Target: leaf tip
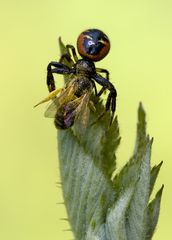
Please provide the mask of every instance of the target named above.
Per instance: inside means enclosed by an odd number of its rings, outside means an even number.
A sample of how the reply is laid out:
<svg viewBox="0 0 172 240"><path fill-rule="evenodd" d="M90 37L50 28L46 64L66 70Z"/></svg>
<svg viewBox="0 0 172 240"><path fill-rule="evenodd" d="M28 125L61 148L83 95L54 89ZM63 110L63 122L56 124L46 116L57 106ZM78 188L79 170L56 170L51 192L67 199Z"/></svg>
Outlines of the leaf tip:
<svg viewBox="0 0 172 240"><path fill-rule="evenodd" d="M160 165L157 165L161 167L163 163L163 159L159 164Z"/></svg>
<svg viewBox="0 0 172 240"><path fill-rule="evenodd" d="M162 192L164 188L164 184L163 183L159 191L159 192L163 193Z"/></svg>
<svg viewBox="0 0 172 240"><path fill-rule="evenodd" d="M63 43L62 42L62 39L60 35L58 38L59 44Z"/></svg>
<svg viewBox="0 0 172 240"><path fill-rule="evenodd" d="M145 123L146 115L142 102L139 103L138 112L138 118L140 121L144 121Z"/></svg>

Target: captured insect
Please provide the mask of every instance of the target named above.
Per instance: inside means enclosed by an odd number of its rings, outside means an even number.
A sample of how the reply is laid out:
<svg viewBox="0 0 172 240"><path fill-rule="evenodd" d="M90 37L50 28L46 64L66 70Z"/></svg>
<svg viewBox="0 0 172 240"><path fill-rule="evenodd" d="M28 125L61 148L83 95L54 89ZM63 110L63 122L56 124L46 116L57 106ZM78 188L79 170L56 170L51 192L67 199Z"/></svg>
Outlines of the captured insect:
<svg viewBox="0 0 172 240"><path fill-rule="evenodd" d="M96 68L94 62L99 61L107 55L110 49L110 42L105 33L97 29L88 29L80 34L77 40L77 50L82 58L79 60L73 45L66 45L66 49L68 53L62 55L59 62L51 61L47 67L47 85L50 93L47 98L38 103L36 106L47 101L52 100L52 102L47 109L45 113L45 117L53 117L55 125L57 129L67 129L77 122L81 123L85 127L89 119L90 109L95 110L94 103L90 100L94 90L95 96L100 97L105 90L109 90L105 106L105 110L99 118L104 115L106 111L111 111L111 117L110 124L112 123L116 107L116 99L117 93L115 87L109 80L109 73L106 69ZM58 74L69 75L69 80L65 87L60 89L56 89L53 74ZM102 86L101 90L97 93L96 83ZM68 62L70 66L63 64L64 59ZM100 74L105 74L105 78Z"/></svg>

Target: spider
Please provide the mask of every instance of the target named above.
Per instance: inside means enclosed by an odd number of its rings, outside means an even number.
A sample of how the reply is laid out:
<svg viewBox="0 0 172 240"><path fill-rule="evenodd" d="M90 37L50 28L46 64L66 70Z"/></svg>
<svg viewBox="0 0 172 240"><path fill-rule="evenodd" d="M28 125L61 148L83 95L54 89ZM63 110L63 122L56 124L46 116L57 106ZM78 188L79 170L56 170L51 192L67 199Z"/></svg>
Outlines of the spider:
<svg viewBox="0 0 172 240"><path fill-rule="evenodd" d="M116 90L114 86L109 80L109 72L105 69L100 68L96 68L94 62L100 61L102 59L107 55L110 49L110 42L107 36L101 30L95 29L88 29L80 34L77 40L77 49L79 53L82 58L79 60L75 49L73 45L66 45L67 52L72 54L63 54L58 62L53 61L48 64L47 69L47 83L48 89L50 93L48 97L36 105L38 105L43 102L48 101L54 98L54 102L56 106L56 114L54 115L56 127L62 129L66 129L70 127L74 124L75 120L79 118L79 116L84 115L84 108L86 109L87 105L94 108L90 98L93 88L96 96L100 97L105 90L109 90L109 93L107 97L105 106L105 110L99 118L103 116L105 112L110 111L111 115L110 125L113 120L116 107L116 98L117 94ZM59 74L68 75L72 74L72 81L69 77L69 82L66 88L60 89L56 89L55 84L54 78L53 74ZM95 82L102 86L101 90L98 93L97 91ZM50 110L54 107L50 107L45 114L48 117ZM68 65L62 63L66 59L71 67L67 66ZM99 74L104 72L105 77ZM60 92L59 97L57 94ZM57 95L56 99L54 97Z"/></svg>

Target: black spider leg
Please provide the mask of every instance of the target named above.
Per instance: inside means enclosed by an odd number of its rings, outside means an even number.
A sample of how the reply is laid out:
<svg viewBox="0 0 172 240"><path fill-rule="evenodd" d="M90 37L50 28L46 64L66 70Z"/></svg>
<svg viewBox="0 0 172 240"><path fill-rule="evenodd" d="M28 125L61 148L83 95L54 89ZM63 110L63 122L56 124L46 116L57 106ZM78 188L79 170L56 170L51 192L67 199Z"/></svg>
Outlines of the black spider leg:
<svg viewBox="0 0 172 240"><path fill-rule="evenodd" d="M50 92L56 89L53 73L66 74L72 73L74 71L69 67L72 67L74 64L74 62L75 61L76 63L78 60L78 58L74 46L70 45L66 45L66 47L67 53L63 54L60 59L59 62L55 62L55 61L49 63L47 67L47 84L49 92ZM73 59L75 59L73 61L70 54L70 50L71 50ZM53 70L52 67L55 67ZM67 64L62 64L65 63Z"/></svg>
<svg viewBox="0 0 172 240"><path fill-rule="evenodd" d="M105 73L105 77L107 80L108 82L109 80L109 71L105 69L100 68L96 68L96 72L103 73ZM103 87L102 88L97 95L99 98L105 90L107 89Z"/></svg>
<svg viewBox="0 0 172 240"><path fill-rule="evenodd" d="M100 115L98 119L100 119L105 113L106 112L110 110L111 110L111 117L110 124L112 123L114 116L114 115L116 108L116 102L117 92L115 88L112 83L107 80L109 79L104 78L99 75L98 76L97 74L93 76L93 79L105 89L108 89L110 91L107 98L105 108L105 112L104 112Z"/></svg>
<svg viewBox="0 0 172 240"><path fill-rule="evenodd" d="M98 94L95 82L91 79L91 82L93 86L96 98L98 95Z"/></svg>
<svg viewBox="0 0 172 240"><path fill-rule="evenodd" d="M56 89L55 84L53 73L62 74L69 74L74 72L74 70L61 63L53 61L54 62L50 62L47 67L47 84L49 92L50 92ZM55 68L52 68L53 67Z"/></svg>
<svg viewBox="0 0 172 240"><path fill-rule="evenodd" d="M109 71L105 69L100 68L96 68L96 72L103 73L105 73L105 77L109 82Z"/></svg>

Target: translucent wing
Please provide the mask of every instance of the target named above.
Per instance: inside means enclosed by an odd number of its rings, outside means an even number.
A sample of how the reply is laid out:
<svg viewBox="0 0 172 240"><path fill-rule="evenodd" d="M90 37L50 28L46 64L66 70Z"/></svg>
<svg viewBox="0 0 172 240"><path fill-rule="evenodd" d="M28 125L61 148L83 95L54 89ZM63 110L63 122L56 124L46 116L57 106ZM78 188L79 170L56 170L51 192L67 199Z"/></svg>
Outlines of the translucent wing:
<svg viewBox="0 0 172 240"><path fill-rule="evenodd" d="M86 93L83 97L79 105L76 109L75 112L76 110L75 125L75 129L79 130L80 133L84 133L86 129L88 122L90 114L90 110L88 105L90 98L90 93Z"/></svg>
<svg viewBox="0 0 172 240"><path fill-rule="evenodd" d="M57 111L62 105L68 102L69 102L75 98L74 94L74 90L73 86L70 86L68 87L57 96L53 99L52 100L50 104L48 106L44 114L44 116L50 118L54 118Z"/></svg>
<svg viewBox="0 0 172 240"><path fill-rule="evenodd" d="M44 113L44 117L50 118L54 118L58 108L57 105L53 99L48 105L46 111Z"/></svg>

